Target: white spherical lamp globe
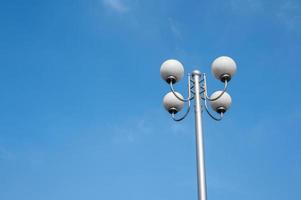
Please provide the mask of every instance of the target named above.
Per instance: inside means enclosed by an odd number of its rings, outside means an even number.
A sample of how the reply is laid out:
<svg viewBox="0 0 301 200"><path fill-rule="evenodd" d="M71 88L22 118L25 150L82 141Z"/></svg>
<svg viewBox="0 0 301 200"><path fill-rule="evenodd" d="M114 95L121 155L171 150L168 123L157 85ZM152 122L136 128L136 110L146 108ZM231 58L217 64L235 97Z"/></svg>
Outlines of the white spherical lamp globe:
<svg viewBox="0 0 301 200"><path fill-rule="evenodd" d="M220 96L217 100L211 101L211 105L212 109L219 113L223 113L227 111L231 105L232 100L230 95L226 92L223 93L221 97L221 93L224 91L216 91L209 97L212 99L214 99Z"/></svg>
<svg viewBox="0 0 301 200"><path fill-rule="evenodd" d="M229 82L235 73L237 68L237 66L234 60L231 58L227 56L222 56L215 59L212 64L211 67L212 72L217 79L223 81L224 83L227 79Z"/></svg>
<svg viewBox="0 0 301 200"><path fill-rule="evenodd" d="M183 107L184 106L184 102L178 99L173 93L174 92L170 92L166 94L163 99L163 104L166 110L171 113L176 113L180 111ZM178 94L176 95L183 99L183 97L180 93L176 92L174 93Z"/></svg>
<svg viewBox="0 0 301 200"><path fill-rule="evenodd" d="M177 60L172 59L168 59L170 60L167 60L161 65L160 72L162 79L163 79L169 83L171 82L174 83L178 82L183 76L184 74L184 68L182 64L182 63Z"/></svg>

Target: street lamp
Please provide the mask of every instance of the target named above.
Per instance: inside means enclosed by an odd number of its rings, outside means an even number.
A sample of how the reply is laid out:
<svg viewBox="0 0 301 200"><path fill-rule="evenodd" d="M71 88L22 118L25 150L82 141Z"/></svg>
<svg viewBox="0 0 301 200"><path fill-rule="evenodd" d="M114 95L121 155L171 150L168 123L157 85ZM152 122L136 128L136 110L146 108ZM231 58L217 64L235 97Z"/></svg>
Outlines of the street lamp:
<svg viewBox="0 0 301 200"><path fill-rule="evenodd" d="M215 120L219 121L223 118L224 114L229 108L232 102L230 95L226 92L228 85L228 83L236 72L236 62L231 58L226 56L222 56L215 59L211 65L211 69L214 76L224 84L224 89L213 93L209 98L207 91L206 74L195 69L190 75L188 72L188 97L184 98L181 94L175 91L174 86L184 75L184 68L181 62L173 59L166 60L161 66L160 71L161 76L169 85L171 91L164 96L163 101L164 108L171 114L173 120L180 121L184 119L188 114L190 110L192 100L194 99L195 103L195 123L196 145L197 176L198 194L198 200L206 200L206 180L205 173L204 150L204 145L202 129L202 112L204 107L209 116ZM176 115L183 107L185 102L187 105L187 110L182 117L177 118ZM217 113L217 116L211 113L206 102L209 101L213 110Z"/></svg>

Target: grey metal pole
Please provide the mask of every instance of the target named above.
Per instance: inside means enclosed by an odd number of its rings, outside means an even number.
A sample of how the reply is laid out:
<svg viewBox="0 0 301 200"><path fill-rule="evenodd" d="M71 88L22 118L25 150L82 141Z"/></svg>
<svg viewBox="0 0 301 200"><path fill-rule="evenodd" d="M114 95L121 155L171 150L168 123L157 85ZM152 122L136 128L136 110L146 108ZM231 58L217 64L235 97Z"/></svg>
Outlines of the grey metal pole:
<svg viewBox="0 0 301 200"><path fill-rule="evenodd" d="M201 72L197 70L192 71L193 82L194 80L195 98L195 124L196 144L196 152L197 172L197 176L198 196L198 200L205 200L207 199L206 194L206 184L205 169L204 150L204 146L202 128L202 118L201 107L200 86L200 82Z"/></svg>

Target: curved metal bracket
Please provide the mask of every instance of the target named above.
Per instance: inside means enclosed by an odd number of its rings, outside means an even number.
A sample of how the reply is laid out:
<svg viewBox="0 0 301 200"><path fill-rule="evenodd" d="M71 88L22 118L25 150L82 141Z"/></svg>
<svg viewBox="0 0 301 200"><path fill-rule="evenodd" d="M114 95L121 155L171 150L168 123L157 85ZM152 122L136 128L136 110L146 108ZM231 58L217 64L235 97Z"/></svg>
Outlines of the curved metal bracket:
<svg viewBox="0 0 301 200"><path fill-rule="evenodd" d="M219 121L223 119L224 115L224 114L225 113L221 112L219 117L215 117L210 111L207 104L207 100L212 101L219 99L225 92L227 88L227 81L225 81L225 87L223 91L218 97L210 99L207 94L206 76L206 74L205 73L203 74L204 78L204 88L203 86L204 93L203 91L204 99L203 98L204 102L205 109L209 116L213 119L217 121Z"/></svg>
<svg viewBox="0 0 301 200"><path fill-rule="evenodd" d="M217 97L213 98L208 97L207 92L207 84L206 75L205 73L203 74L204 78L204 89L205 93L204 91L204 96L207 100L212 101L214 101L218 99L226 92L228 86L228 82L226 79L224 82L224 88L222 92Z"/></svg>
<svg viewBox="0 0 301 200"><path fill-rule="evenodd" d="M169 83L170 87L170 89L175 96L175 97L181 101L186 102L188 102L194 98L194 96L191 96L191 77L189 73L188 75L188 96L187 98L183 98L178 95L177 94L173 86L173 83L171 82Z"/></svg>
<svg viewBox="0 0 301 200"><path fill-rule="evenodd" d="M194 86L191 86L191 83L193 83L191 79L191 77L189 73L188 75L188 96L187 98L183 98L178 95L177 94L174 89L173 86L172 82L170 82L170 88L173 93L175 96L175 97L184 102L187 102L188 103L188 107L185 113L182 117L178 118L176 118L175 113L170 114L172 115L172 119L175 121L180 121L186 118L186 117L190 111L191 105L191 101L194 97L195 96L191 96L191 88Z"/></svg>
<svg viewBox="0 0 301 200"><path fill-rule="evenodd" d="M217 121L221 121L223 118L224 117L224 113L222 112L221 112L219 117L216 117L209 111L207 103L207 102L206 98L204 101L205 109L209 116L213 119Z"/></svg>
<svg viewBox="0 0 301 200"><path fill-rule="evenodd" d="M171 115L173 120L176 121L183 121L181 120L185 119L189 112L191 107L191 104L189 100L188 102L188 107L185 113L182 117L178 118L176 118L175 113L172 113Z"/></svg>

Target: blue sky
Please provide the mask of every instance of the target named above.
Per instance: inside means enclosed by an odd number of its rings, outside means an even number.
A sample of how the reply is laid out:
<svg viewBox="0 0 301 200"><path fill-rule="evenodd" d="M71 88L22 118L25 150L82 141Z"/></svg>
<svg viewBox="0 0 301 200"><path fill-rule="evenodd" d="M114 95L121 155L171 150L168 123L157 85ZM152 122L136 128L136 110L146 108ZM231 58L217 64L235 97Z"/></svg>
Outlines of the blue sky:
<svg viewBox="0 0 301 200"><path fill-rule="evenodd" d="M210 65L217 56L226 55L233 57L238 65L238 72L231 82L229 91L233 100L233 105L222 122L215 122L205 115L204 123L208 188L208 200L231 200L301 199L300 188L301 170L301 124L300 63L301 41L301 3L296 0L258 0L202 1L156 0L150 1L128 0L99 0L7 1L1 0L0 6L0 200L66 200L100 199L113 200L171 200L196 199L196 181L193 112L182 123L174 123L163 109L162 98L169 88L160 78L159 71L161 63L168 58L175 58L184 63L186 72L196 69L208 73L210 93L223 86L211 76ZM185 89L183 81L177 86L181 92Z"/></svg>

